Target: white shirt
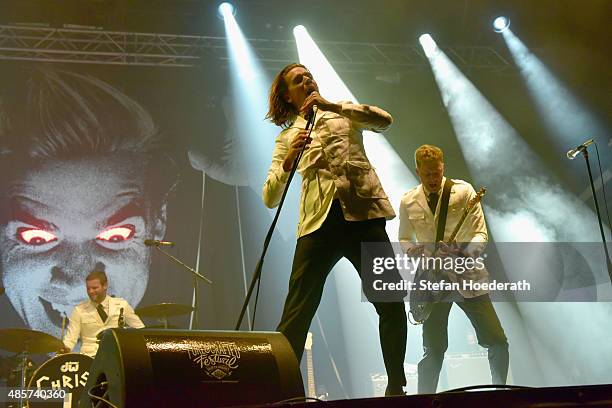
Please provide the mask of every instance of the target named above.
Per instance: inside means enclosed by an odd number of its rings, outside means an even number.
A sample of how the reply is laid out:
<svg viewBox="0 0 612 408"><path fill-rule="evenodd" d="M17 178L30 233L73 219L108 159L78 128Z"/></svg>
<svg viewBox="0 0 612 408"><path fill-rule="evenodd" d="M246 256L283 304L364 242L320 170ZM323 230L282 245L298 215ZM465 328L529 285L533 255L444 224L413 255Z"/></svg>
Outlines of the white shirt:
<svg viewBox="0 0 612 408"><path fill-rule="evenodd" d="M132 328L143 328L144 325L141 320L134 312L132 308L127 301L121 298L114 298L107 295L101 304L107 314L106 322L103 322L97 310L98 304L90 300L81 303L75 307L71 315L67 331L63 341L65 347L71 350L73 349L80 337L82 342L80 352L92 357L96 354L98 347L97 337L98 333L106 329L118 327L118 321L121 308L123 308L123 314L126 325Z"/></svg>

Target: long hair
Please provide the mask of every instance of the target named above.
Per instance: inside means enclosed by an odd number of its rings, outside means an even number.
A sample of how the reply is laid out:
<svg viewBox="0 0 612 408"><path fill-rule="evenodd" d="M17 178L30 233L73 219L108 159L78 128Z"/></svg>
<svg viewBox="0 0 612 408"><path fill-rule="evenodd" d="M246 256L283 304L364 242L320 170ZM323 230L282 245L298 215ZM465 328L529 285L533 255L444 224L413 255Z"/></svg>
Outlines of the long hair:
<svg viewBox="0 0 612 408"><path fill-rule="evenodd" d="M285 79L285 75L291 70L296 67L300 67L307 69L304 65L297 63L292 63L283 68L275 77L271 85L269 95L269 109L265 118L269 120L273 123L279 126L286 127L290 126L295 120L298 114L298 113L294 106L285 100L285 95L288 89Z"/></svg>

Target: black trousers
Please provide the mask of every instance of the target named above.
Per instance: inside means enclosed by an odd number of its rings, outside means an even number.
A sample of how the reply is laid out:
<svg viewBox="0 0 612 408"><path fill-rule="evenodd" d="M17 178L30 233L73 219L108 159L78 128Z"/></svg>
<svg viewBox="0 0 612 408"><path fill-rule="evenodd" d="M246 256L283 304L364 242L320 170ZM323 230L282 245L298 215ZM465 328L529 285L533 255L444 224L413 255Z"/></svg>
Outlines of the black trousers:
<svg viewBox="0 0 612 408"><path fill-rule="evenodd" d="M280 323L277 330L283 333L290 343L299 362L302 356L306 337L312 320L320 302L326 278L333 267L342 257L346 257L360 274L361 258L361 242L389 242L384 218L362 221L345 221L338 200L334 200L329 213L321 228L310 234L300 237L297 241L289 285L289 289ZM403 302L372 302L379 316L379 333L383 357L388 377L389 386L402 386L406 384L403 366L406 348L407 320Z"/></svg>
<svg viewBox="0 0 612 408"><path fill-rule="evenodd" d="M493 384L506 384L509 363L508 342L503 329L488 294L472 298L468 298L456 303L466 314L475 329L479 345L488 349L488 358ZM453 302L440 302L433 305L432 313L423 325L423 343L424 355L418 366L418 393L435 393L437 388L439 376L448 344L448 318Z"/></svg>

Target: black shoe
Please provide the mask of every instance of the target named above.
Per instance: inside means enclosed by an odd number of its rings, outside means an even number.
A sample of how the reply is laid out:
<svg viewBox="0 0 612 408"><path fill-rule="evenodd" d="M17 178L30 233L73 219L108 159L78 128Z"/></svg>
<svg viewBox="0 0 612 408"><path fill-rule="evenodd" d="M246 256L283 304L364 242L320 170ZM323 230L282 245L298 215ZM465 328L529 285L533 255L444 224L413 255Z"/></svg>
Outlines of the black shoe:
<svg viewBox="0 0 612 408"><path fill-rule="evenodd" d="M387 385L385 392L385 396L403 396L407 394L404 391L402 386Z"/></svg>

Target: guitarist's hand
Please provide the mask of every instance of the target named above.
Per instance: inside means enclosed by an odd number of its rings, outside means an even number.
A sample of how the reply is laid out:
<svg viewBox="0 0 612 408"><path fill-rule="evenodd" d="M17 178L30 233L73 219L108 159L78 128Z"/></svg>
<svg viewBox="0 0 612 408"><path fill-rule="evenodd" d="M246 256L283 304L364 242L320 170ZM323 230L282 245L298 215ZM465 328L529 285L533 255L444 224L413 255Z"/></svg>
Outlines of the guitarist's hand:
<svg viewBox="0 0 612 408"><path fill-rule="evenodd" d="M425 254L425 246L421 244L414 244L408 248L405 249L406 254L415 257L421 256Z"/></svg>
<svg viewBox="0 0 612 408"><path fill-rule="evenodd" d="M455 244L450 245L443 242L439 242L437 248L437 255L441 257L464 257L465 255L459 247Z"/></svg>

